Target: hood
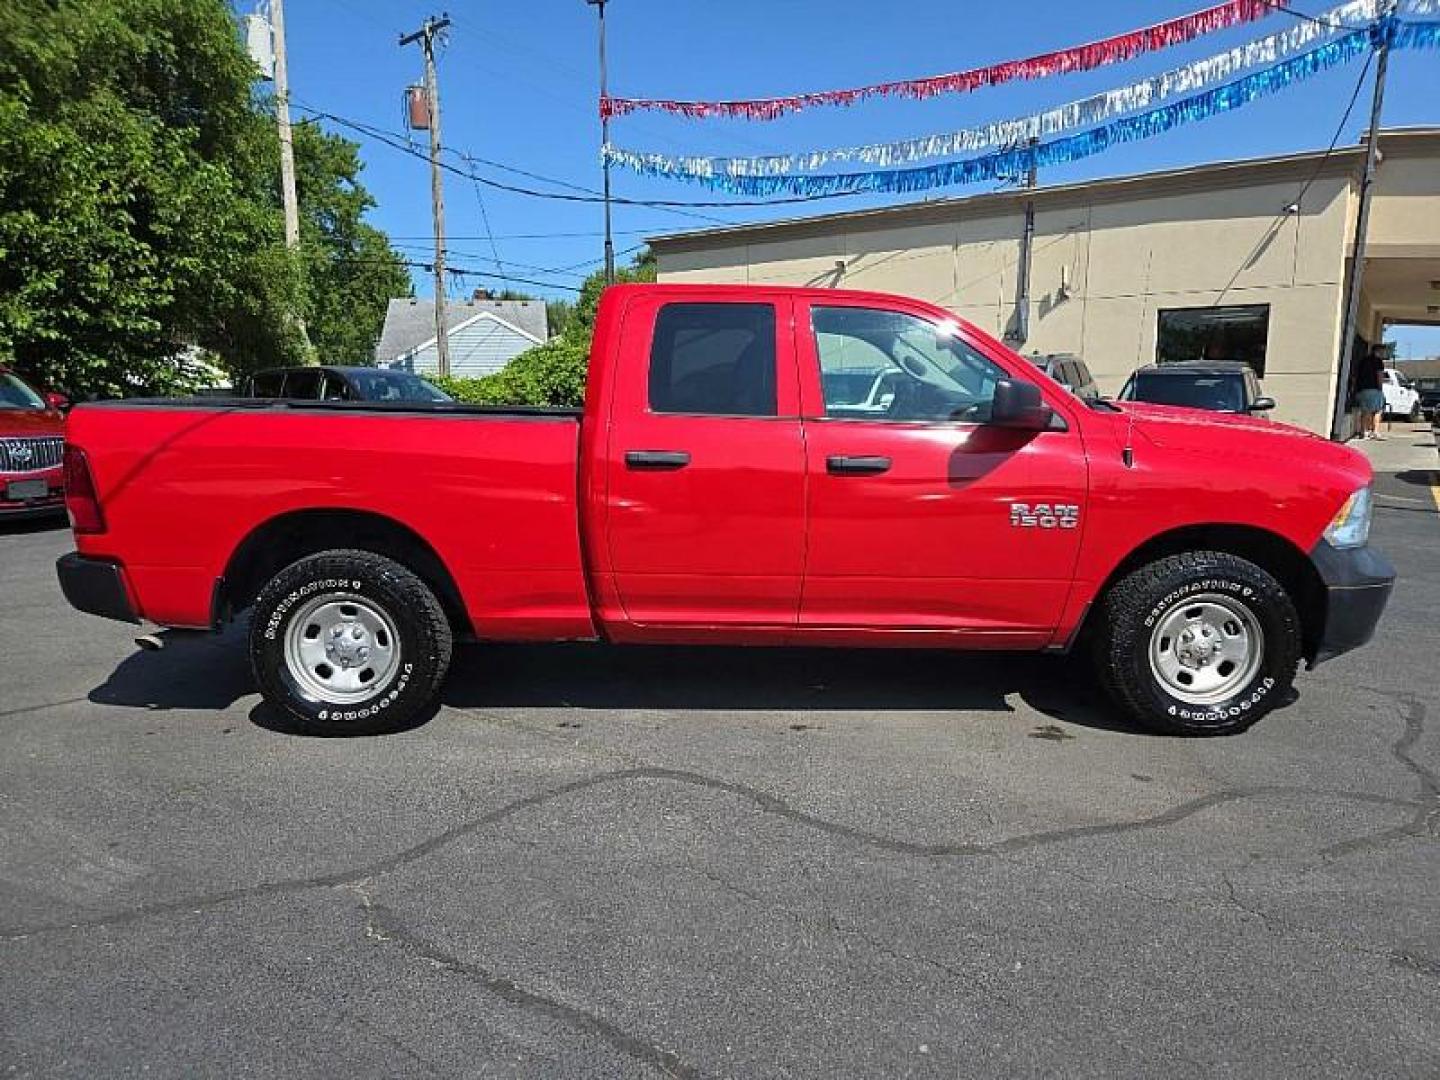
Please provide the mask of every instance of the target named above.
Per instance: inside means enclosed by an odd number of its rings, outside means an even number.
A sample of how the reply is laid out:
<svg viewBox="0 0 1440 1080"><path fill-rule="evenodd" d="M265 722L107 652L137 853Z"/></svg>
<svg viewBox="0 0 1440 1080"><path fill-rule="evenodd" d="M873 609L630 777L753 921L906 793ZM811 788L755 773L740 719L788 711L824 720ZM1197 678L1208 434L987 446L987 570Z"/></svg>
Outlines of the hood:
<svg viewBox="0 0 1440 1080"><path fill-rule="evenodd" d="M1132 419L1137 455L1145 443L1168 450L1204 454L1208 459L1242 463L1246 461L1285 462L1298 469L1328 472L1342 486L1357 487L1369 482L1374 473L1367 458L1355 450L1295 426L1250 415L1132 402L1119 402L1122 413L1112 418L1122 438Z"/></svg>
<svg viewBox="0 0 1440 1080"><path fill-rule="evenodd" d="M29 408L0 408L0 438L47 436L60 436L64 434L64 416L56 410Z"/></svg>

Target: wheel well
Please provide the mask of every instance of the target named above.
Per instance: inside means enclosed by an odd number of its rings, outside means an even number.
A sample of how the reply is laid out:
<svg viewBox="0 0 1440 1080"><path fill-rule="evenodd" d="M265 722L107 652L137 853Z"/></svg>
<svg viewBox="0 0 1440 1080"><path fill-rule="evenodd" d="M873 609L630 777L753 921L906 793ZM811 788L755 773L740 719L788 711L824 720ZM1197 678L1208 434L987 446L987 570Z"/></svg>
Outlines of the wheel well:
<svg viewBox="0 0 1440 1080"><path fill-rule="evenodd" d="M1102 596L1118 581L1135 569L1165 557L1187 551L1208 550L1225 552L1248 560L1270 573L1286 590L1295 605L1302 627L1302 655L1311 660L1318 650L1326 616L1326 589L1311 559L1283 536L1259 528L1230 525L1200 525L1180 528L1158 535L1131 552L1111 573L1097 595Z"/></svg>
<svg viewBox="0 0 1440 1080"><path fill-rule="evenodd" d="M260 525L247 536L232 554L217 592L213 616L217 623L251 606L266 583L283 568L307 556L326 550L351 548L364 550L393 559L420 577L433 590L455 632L469 634L472 629L458 589L445 564L427 542L409 528L383 515L357 510L308 510L283 514Z"/></svg>

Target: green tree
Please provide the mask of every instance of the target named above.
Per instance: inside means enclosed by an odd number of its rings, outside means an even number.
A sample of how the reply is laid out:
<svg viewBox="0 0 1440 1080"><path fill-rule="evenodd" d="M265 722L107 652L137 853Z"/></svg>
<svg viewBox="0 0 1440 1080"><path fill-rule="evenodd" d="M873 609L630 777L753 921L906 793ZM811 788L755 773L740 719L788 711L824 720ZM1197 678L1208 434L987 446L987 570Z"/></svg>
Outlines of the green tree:
<svg viewBox="0 0 1440 1080"><path fill-rule="evenodd" d="M412 284L404 261L393 251L385 234L362 220L376 202L358 180L363 168L356 143L322 131L309 123L293 128L305 279L304 315L315 355L322 363L371 363L389 299L412 296Z"/></svg>
<svg viewBox="0 0 1440 1080"><path fill-rule="evenodd" d="M299 139L300 163L308 169L306 233L326 254L305 267L284 247L278 192L278 148L273 122L252 94L256 72L241 46L223 0L7 0L0 22L0 355L42 383L85 395L182 390L191 374L177 358L190 345L215 354L233 372L298 360L304 353L290 313L299 310L315 321L320 339L350 357L358 356L370 321L380 325L373 296L384 291L409 292L392 272L398 264L383 237L359 222L370 200L355 180L360 169L352 151L318 135Z"/></svg>

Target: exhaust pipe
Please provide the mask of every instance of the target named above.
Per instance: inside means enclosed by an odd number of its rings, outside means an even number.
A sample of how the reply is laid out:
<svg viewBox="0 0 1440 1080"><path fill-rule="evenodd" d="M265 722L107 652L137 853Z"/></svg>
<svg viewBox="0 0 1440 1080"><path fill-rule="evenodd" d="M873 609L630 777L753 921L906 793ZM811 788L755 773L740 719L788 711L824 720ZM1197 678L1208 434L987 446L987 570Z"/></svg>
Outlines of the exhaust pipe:
<svg viewBox="0 0 1440 1080"><path fill-rule="evenodd" d="M160 651L164 648L165 642L158 634L145 634L135 638L135 644L143 650L155 652Z"/></svg>

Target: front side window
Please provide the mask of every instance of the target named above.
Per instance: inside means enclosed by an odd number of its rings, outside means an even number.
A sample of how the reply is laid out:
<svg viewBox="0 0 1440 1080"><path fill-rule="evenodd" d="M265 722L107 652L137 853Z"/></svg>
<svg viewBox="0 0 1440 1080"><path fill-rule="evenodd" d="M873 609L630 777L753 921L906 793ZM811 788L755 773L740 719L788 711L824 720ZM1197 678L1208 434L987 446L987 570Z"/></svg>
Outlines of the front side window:
<svg viewBox="0 0 1440 1080"><path fill-rule="evenodd" d="M871 308L815 306L811 316L827 417L853 419L984 422L988 417L995 386L1008 373L962 341L954 323L937 323L904 313Z"/></svg>
<svg viewBox="0 0 1440 1080"><path fill-rule="evenodd" d="M45 409L45 401L19 378L9 373L0 372L0 409L11 408Z"/></svg>
<svg viewBox="0 0 1440 1080"><path fill-rule="evenodd" d="M662 306L657 316L651 350L648 389L650 410L660 413L743 416L777 416L776 365L776 318L771 304L675 303Z"/></svg>
<svg viewBox="0 0 1440 1080"><path fill-rule="evenodd" d="M350 377L359 399L364 401L400 403L438 403L451 401L450 396L418 376L407 372L377 369L351 372Z"/></svg>
<svg viewBox="0 0 1440 1080"><path fill-rule="evenodd" d="M1157 360L1159 364L1207 361L1214 362L1231 361L1247 363L1258 376L1264 376L1270 305L1238 306L1173 309L1158 311L1157 342Z"/></svg>

